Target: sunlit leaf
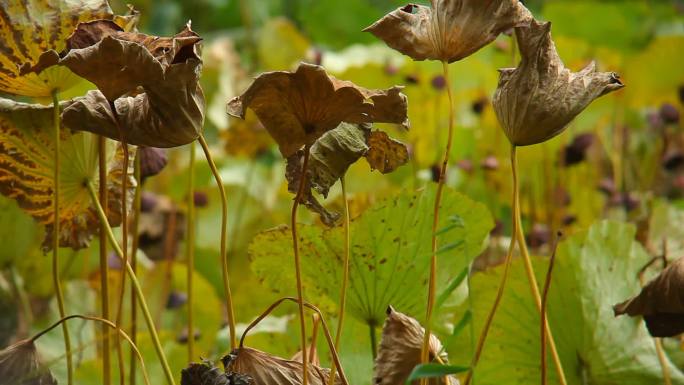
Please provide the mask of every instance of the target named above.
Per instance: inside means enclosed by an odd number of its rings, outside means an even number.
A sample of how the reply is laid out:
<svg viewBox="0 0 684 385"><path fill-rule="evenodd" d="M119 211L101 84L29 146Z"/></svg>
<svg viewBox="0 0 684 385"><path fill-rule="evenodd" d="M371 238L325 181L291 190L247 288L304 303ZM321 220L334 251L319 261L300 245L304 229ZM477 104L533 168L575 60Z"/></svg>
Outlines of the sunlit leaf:
<svg viewBox="0 0 684 385"><path fill-rule="evenodd" d="M654 343L642 322L625 317L614 318L612 305L639 291L638 271L650 258L634 240L635 228L624 223L605 221L594 224L589 230L578 233L560 242L548 299L548 316L569 385L587 384L606 385L618 384L637 385L663 383L662 372L657 356ZM491 329L481 359L474 376L476 383L484 385L538 383L540 379L540 320L530 292L522 261L516 260L512 264L507 288ZM474 275L472 282L473 319L478 333L491 306L502 271L501 267ZM684 375L674 366L669 367L673 384L684 384ZM541 282L548 266L545 260L535 260L535 269ZM549 383L557 382L550 358L548 364ZM514 365L503 365L502 357L514 357ZM462 336L461 345L468 346L471 336Z"/></svg>
<svg viewBox="0 0 684 385"><path fill-rule="evenodd" d="M371 325L380 325L385 318L385 311L390 305L410 315L422 316L425 308L424 296L416 293L427 293L427 280L431 254L430 245L435 188L431 185L423 190L414 193L404 192L394 197L381 200L351 223L351 250L350 283L347 307L350 314ZM485 207L448 188L443 197L438 228L446 227L451 223L449 217L457 214L463 220L463 227L456 227L438 236L439 245L445 245L461 241L459 246L440 255L437 282L439 291L447 286L449 281L460 273L480 252L493 222ZM342 227L324 229L314 226L300 226L302 269L306 279L305 285L312 294L322 293L337 303L341 284L344 240ZM275 291L288 293L294 290L294 272L291 263L287 263L291 255L291 237L288 228L279 228L257 235L250 248L253 270Z"/></svg>
<svg viewBox="0 0 684 385"><path fill-rule="evenodd" d="M52 232L50 225L54 222L52 209L54 150L52 107L20 103L0 98L0 193L17 201L20 207L40 223L46 225L46 239L43 246L49 247ZM63 127L61 131L60 200L60 245L64 247L81 248L86 246L98 228L98 220L84 183L87 179L98 185L98 173L97 138L91 134L73 132ZM108 205L110 222L114 225L119 224L121 209L121 190L123 159L123 150L111 141L108 145ZM136 185L132 170L134 151L130 151L131 158L128 171L129 203Z"/></svg>
<svg viewBox="0 0 684 385"><path fill-rule="evenodd" d="M106 0L69 1L65 0L31 0L27 1L4 1L0 3L0 75L0 91L13 94L31 96L49 96L54 89L65 89L81 80L65 67L57 67L38 75L31 73L21 76L20 68L25 65L35 65L43 51L53 50L59 52L66 48L66 40L78 23L91 20L112 18L112 12Z"/></svg>

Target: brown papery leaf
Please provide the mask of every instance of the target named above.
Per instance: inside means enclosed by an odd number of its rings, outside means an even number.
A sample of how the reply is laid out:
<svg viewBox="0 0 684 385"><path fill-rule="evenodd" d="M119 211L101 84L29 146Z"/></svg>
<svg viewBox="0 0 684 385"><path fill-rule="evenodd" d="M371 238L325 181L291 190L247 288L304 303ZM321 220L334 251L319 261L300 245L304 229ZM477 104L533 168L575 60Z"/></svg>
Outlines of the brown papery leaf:
<svg viewBox="0 0 684 385"><path fill-rule="evenodd" d="M374 131L368 134L367 142L369 149L366 155L367 160L372 169L376 169L384 174L396 170L398 167L407 163L409 158L408 149L403 143L393 139L386 133L382 131Z"/></svg>
<svg viewBox="0 0 684 385"><path fill-rule="evenodd" d="M59 55L53 51L45 52L36 66L25 70L39 73L50 66L59 64L97 85L99 91L89 91L85 97L76 99L62 114L63 121L72 129L92 132L120 141L120 134L118 122L124 130L127 143L150 147L174 147L193 142L200 134L204 119L204 96L199 84L201 61L199 54L201 38L188 26L174 37L164 38L126 31L113 22L104 19L87 23L81 23L68 40L68 49ZM116 118L111 108L110 101L114 101L116 108Z"/></svg>
<svg viewBox="0 0 684 385"><path fill-rule="evenodd" d="M25 385L58 385L56 381L47 367L40 362L35 344L29 340L23 340L0 351L0 384Z"/></svg>
<svg viewBox="0 0 684 385"><path fill-rule="evenodd" d="M249 376L253 379L253 384L258 385L302 385L302 363L298 361L284 359L258 350L246 347L242 347L233 351L231 354L233 358L226 367L227 371ZM311 385L324 385L328 383L329 375L330 370L314 365L309 365L308 378L307 383ZM336 376L334 384L338 385L342 384L339 376Z"/></svg>
<svg viewBox="0 0 684 385"><path fill-rule="evenodd" d="M53 124L53 106L20 103L0 98L0 193L16 201L18 205L38 222L46 226L46 238L43 243L44 248L51 247L53 216L53 200L54 137L49 129ZM98 218L83 182L91 179L97 187L99 175L97 156L97 138L89 133L77 132L62 127L60 138L60 220L60 246L77 249L86 247L97 229ZM128 178L127 202L130 209L136 184L133 175L134 147L129 150L129 168L125 174L123 168L123 148L115 142L108 140L107 163L108 216L112 226L119 225L121 218L121 186L124 175ZM73 101L62 102L62 107L69 106Z"/></svg>
<svg viewBox="0 0 684 385"><path fill-rule="evenodd" d="M228 102L227 109L229 114L244 119L247 109L252 109L279 146L281 152L285 158L289 158L304 146L311 145L326 132L335 128L342 122L357 123L383 122L401 124L408 127L407 112L407 100L398 87L382 90L365 89L347 81L341 81L327 74L321 66L301 63L295 72L279 71L264 73L257 77L248 89L241 95Z"/></svg>
<svg viewBox="0 0 684 385"><path fill-rule="evenodd" d="M421 363L421 352L425 331L416 320L389 307L387 311L387 316L383 328L382 337L375 362L374 375L374 385L396 385L405 383L415 366ZM442 352L442 344L436 336L430 334L429 349L429 358L432 363L438 357L445 363L447 359L446 353ZM444 385L459 384L454 377L449 376L446 381L444 377L428 379L428 385ZM412 384L419 384L418 380Z"/></svg>
<svg viewBox="0 0 684 385"><path fill-rule="evenodd" d="M531 13L517 0L500 0L494 1L472 0L431 0L431 7L414 4L409 4L388 14L364 30L370 32L384 41L390 47L416 60L437 60L451 63L465 58L491 42L501 33L511 28L525 24L531 19Z"/></svg>
<svg viewBox="0 0 684 385"><path fill-rule="evenodd" d="M594 62L576 74L565 67L557 52L550 33L551 26L550 22L542 23L533 20L528 26L516 28L516 34L522 59L518 67L501 69L499 84L493 99L493 105L498 119L511 143L518 146L532 145L546 141L561 133L569 123L596 98L623 87L617 74L610 72L596 72Z"/></svg>
<svg viewBox="0 0 684 385"><path fill-rule="evenodd" d="M684 332L684 256L673 262L645 286L638 295L613 307L616 316L624 314L632 316L643 316L650 334L655 337L671 337Z"/></svg>

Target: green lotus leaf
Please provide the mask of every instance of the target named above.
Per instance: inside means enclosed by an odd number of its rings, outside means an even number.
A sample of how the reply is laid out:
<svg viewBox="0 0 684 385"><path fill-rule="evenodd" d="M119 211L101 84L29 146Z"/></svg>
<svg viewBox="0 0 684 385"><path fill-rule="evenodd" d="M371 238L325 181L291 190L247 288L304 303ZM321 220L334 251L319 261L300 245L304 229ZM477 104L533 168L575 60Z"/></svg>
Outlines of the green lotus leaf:
<svg viewBox="0 0 684 385"><path fill-rule="evenodd" d="M627 317L614 318L612 306L639 291L638 271L650 258L634 239L635 227L621 222L604 221L593 224L587 231L579 232L562 241L559 246L548 298L548 317L569 385L591 384L596 385L641 385L663 383L662 372L656 353L654 341L640 320ZM474 378L478 385L501 384L532 384L540 382L540 319L532 298L521 260L515 260L512 265L506 291L491 329ZM472 301L476 334L480 330L497 290L502 268L499 267L472 277ZM547 260L534 260L539 281L543 282L548 265ZM670 364L671 384L684 384L684 374ZM548 357L548 383L557 383L552 360ZM460 346L470 346L470 338L466 332ZM469 357L462 356L454 362L468 362ZM463 354L464 349L450 349Z"/></svg>
<svg viewBox="0 0 684 385"><path fill-rule="evenodd" d="M391 305L398 310L416 317L423 317L427 287L431 250L430 245L435 188L431 185L421 191L407 192L381 200L351 222L351 246L350 283L347 299L348 312L363 322L378 326L382 324L387 307ZM442 200L438 239L439 245L437 288L442 289L468 265L481 251L493 222L485 206L447 188ZM343 229L339 227L327 229L315 226L300 226L300 251L307 295L322 295L337 303L343 272L342 266L344 245ZM254 240L249 249L252 260L252 267L256 274L274 290L288 294L295 293L291 237L289 229L282 227L261 233Z"/></svg>

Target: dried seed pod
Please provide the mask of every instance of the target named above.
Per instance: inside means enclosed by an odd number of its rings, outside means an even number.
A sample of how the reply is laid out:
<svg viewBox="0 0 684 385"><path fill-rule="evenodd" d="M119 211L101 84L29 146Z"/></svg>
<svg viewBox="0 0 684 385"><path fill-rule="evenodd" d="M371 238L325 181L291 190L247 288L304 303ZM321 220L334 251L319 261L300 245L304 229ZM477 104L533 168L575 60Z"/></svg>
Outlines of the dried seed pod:
<svg viewBox="0 0 684 385"><path fill-rule="evenodd" d="M416 60L436 60L450 63L465 58L491 42L501 33L508 29L527 23L531 18L530 12L517 0L484 1L480 0L431 0L431 7L414 4L408 4L386 15L364 30L383 40L388 46Z"/></svg>
<svg viewBox="0 0 684 385"><path fill-rule="evenodd" d="M533 20L528 26L516 28L516 35L522 59L518 67L501 69L499 83L493 99L494 108L499 121L511 143L517 146L533 145L548 140L561 133L570 121L575 117L596 98L623 87L617 74L610 72L596 72L593 62L579 72L575 73L566 68L558 55L550 33L551 26L550 22L542 23Z"/></svg>
<svg viewBox="0 0 684 385"><path fill-rule="evenodd" d="M302 363L298 361L290 360L274 356L258 350L246 347L240 347L231 353L231 359L227 360L226 371L248 376L252 378L255 385L302 385ZM329 369L321 368L315 365L309 365L308 384L313 385L327 385L329 377ZM339 376L335 376L335 385L341 385L342 383Z"/></svg>
<svg viewBox="0 0 684 385"><path fill-rule="evenodd" d="M421 363L421 351L425 331L416 320L402 313L396 311L390 306L387 310L387 316L383 328L382 337L375 362L374 375L374 385L404 385L414 367ZM447 362L447 356L443 351L441 342L432 334L429 343L429 361L434 361L438 356L443 362ZM444 377L428 379L428 385L455 385L459 382L452 376L448 376L446 381ZM418 384L419 380L412 383Z"/></svg>
<svg viewBox="0 0 684 385"><path fill-rule="evenodd" d="M4 384L21 385L57 385L57 381L53 377L48 368L41 363L34 342L30 340L22 340L15 344L6 348L0 352L0 383Z"/></svg>
<svg viewBox="0 0 684 385"><path fill-rule="evenodd" d="M650 334L655 337L670 337L684 332L684 256L673 262L657 276L644 286L638 295L613 307L614 312L616 316L624 314L635 316L639 315L643 316Z"/></svg>

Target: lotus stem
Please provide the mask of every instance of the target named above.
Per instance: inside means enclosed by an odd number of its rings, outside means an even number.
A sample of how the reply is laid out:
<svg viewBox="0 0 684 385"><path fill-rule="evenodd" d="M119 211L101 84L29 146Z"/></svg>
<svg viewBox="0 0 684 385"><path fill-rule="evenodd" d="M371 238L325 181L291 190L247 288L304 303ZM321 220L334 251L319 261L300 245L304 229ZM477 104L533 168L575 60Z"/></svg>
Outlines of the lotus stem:
<svg viewBox="0 0 684 385"><path fill-rule="evenodd" d="M144 317L154 346L159 359L167 381L168 385L175 385L175 381L162 347L151 315L144 296L142 289L132 268L129 263L124 263L124 267L127 271ZM105 228L107 237L118 256L123 260L123 253L117 241L109 224L104 210L98 199L95 190L91 181L87 180L85 183L97 212L101 223Z"/></svg>
<svg viewBox="0 0 684 385"><path fill-rule="evenodd" d="M52 246L52 275L54 288L57 301L60 318L64 318L66 314L65 308L64 297L60 281L59 266L59 257L58 253L60 244L60 218L59 214L60 208L59 190L60 184L60 108L59 104L58 89L52 91L53 107L54 148L53 206L53 223ZM71 343L69 331L66 324L62 324L63 337L66 354L67 374L68 384L73 385L73 360L71 354Z"/></svg>
<svg viewBox="0 0 684 385"><path fill-rule="evenodd" d="M135 180L139 183L135 191L132 209L134 216L131 228L133 237L130 263L133 271L137 276L137 256L139 241L138 234L141 209L142 186L141 173L141 162L140 153L137 151L134 166L134 174ZM131 290L131 296L130 300L131 304L131 339L134 344L137 340L137 299L135 291ZM134 355L131 355L129 374L129 381L131 385L135 385L136 381L136 363Z"/></svg>
<svg viewBox="0 0 684 385"><path fill-rule="evenodd" d="M369 334L371 353L374 362L377 356L377 345L376 328L375 324L373 322L369 322L368 324L369 330Z"/></svg>
<svg viewBox="0 0 684 385"><path fill-rule="evenodd" d="M291 215L291 228L295 265L299 311L300 329L300 334L302 354L302 363L303 385L308 385L308 367L306 347L306 322L304 314L304 305L301 272L301 265L298 244L296 214L306 184L307 174L307 170L310 152L310 147L307 145L304 150L304 158L302 163L301 176L299 183L298 190L293 203Z"/></svg>
<svg viewBox="0 0 684 385"><path fill-rule="evenodd" d="M346 305L346 295L349 277L350 244L350 218L345 179L344 174L340 179L344 209L344 235L345 239L344 248L343 277L340 298L338 323L335 338L335 348L339 349ZM334 385L334 381L336 373L336 368L332 366L329 379L329 385Z"/></svg>
<svg viewBox="0 0 684 385"><path fill-rule="evenodd" d="M195 164L196 154L195 141L190 146L188 193L187 222L186 256L187 270L187 292L188 298L187 307L188 349L188 362L192 362L195 356L194 349L195 349L194 328L194 279L193 275L194 271L195 233L195 213L194 194Z"/></svg>
<svg viewBox="0 0 684 385"><path fill-rule="evenodd" d="M342 385L349 385L346 376L339 360L339 357L334 345L333 339L324 317L320 310L315 306L307 302L303 302L303 306L308 308L318 314L321 324L323 328L325 337L332 356L334 365L339 373ZM253 328L276 308L285 301L291 301L299 304L300 302L297 298L291 297L283 297L272 304L260 315L247 326L241 337L239 345L241 349L244 345L244 341L249 331Z"/></svg>
<svg viewBox="0 0 684 385"><path fill-rule="evenodd" d="M541 315L542 309L541 296L529 253L526 246L524 234L521 221L521 213L519 199L519 193L517 193L518 202L516 202L514 213L514 219L516 223L515 227L515 236L519 245L524 262L526 272L535 304ZM562 385L567 385L567 383L559 356L557 350L550 325L546 321L546 337L548 338L549 348L555 365L559 383ZM516 152L513 148L511 157L512 163L512 168L517 170L517 163ZM519 190L519 185L514 183L514 189Z"/></svg>
<svg viewBox="0 0 684 385"><path fill-rule="evenodd" d="M110 106L119 134L124 157L123 162L123 167L121 191L121 220L122 242L123 259L124 263L128 263L128 214L127 199L128 179L129 157L129 150L126 138L125 132L119 123L116 107L114 101L109 101ZM120 280L120 286L116 316L116 322L117 328L121 329L125 291L126 274L125 269L121 269ZM125 385L125 373L123 351L121 341L120 333L116 333L116 346L118 361L120 385Z"/></svg>
<svg viewBox="0 0 684 385"><path fill-rule="evenodd" d="M68 320L77 319L89 320L99 322L105 326L116 330L123 338L127 340L140 363L143 373L144 380L146 385L151 385L145 365L144 360L137 346L130 336L129 336L120 328L110 321L102 318L82 315L69 315L71 316L63 317L52 325L31 338L30 342L34 342L44 335L60 325L64 325Z"/></svg>
<svg viewBox="0 0 684 385"><path fill-rule="evenodd" d="M421 362L426 363L429 361L429 342L431 331L431 323L436 291L437 251L438 247L437 236L440 206L445 182L450 152L451 151L454 127L454 112L453 99L449 77L448 63L443 61L443 75L445 80L449 103L449 127L446 147L442 164L440 170L439 178L435 198L432 229L430 273L428 285L428 296L426 312L425 331L421 353ZM421 384L425 384L427 379L421 379Z"/></svg>
<svg viewBox="0 0 684 385"><path fill-rule="evenodd" d="M470 369L464 381L464 385L468 385L471 383L474 371L478 363L491 326L495 315L502 299L506 284L516 243L515 233L518 222L513 218L513 230L504 264L504 269L494 302L483 327L471 362ZM517 169L513 165L512 170L513 189L512 204L513 212L515 212L519 203L518 194L519 195ZM515 165L516 147L512 145L511 152L511 164Z"/></svg>
<svg viewBox="0 0 684 385"><path fill-rule="evenodd" d="M109 225L106 219L106 206L104 209L105 219L105 223L100 222L99 237L99 255L101 292L100 291L102 319L110 319L109 298L109 285L108 276L109 272L106 241L107 233L106 227ZM99 200L106 205L107 199L107 168L106 157L107 153L106 144L106 138L103 136L98 136L99 185ZM110 345L110 337L107 330L107 326L103 325L102 330L103 378L103 385L111 385Z"/></svg>
<svg viewBox="0 0 684 385"><path fill-rule="evenodd" d="M316 355L316 346L317 342L318 330L320 318L315 312L312 316L312 333L311 342L309 350L309 363L313 363Z"/></svg>
<svg viewBox="0 0 684 385"><path fill-rule="evenodd" d="M541 330L540 334L541 344L541 385L547 385L546 354L546 336L547 318L546 314L548 294L552 277L552 273L555 262L558 243L563 233L558 232L557 237L554 243L546 276L542 296L541 319L540 326Z"/></svg>
<svg viewBox="0 0 684 385"><path fill-rule="evenodd" d="M209 147L204 137L200 134L198 139L201 145L210 168L218 186L220 194L222 206L221 236L220 247L220 257L222 269L222 277L224 292L226 298L227 304L228 322L230 334L230 342L231 350L237 346L236 342L235 321L232 297L229 281L228 260L226 249L227 226L228 216L228 207L226 192L220 175L211 155ZM189 331L191 334L195 331Z"/></svg>

